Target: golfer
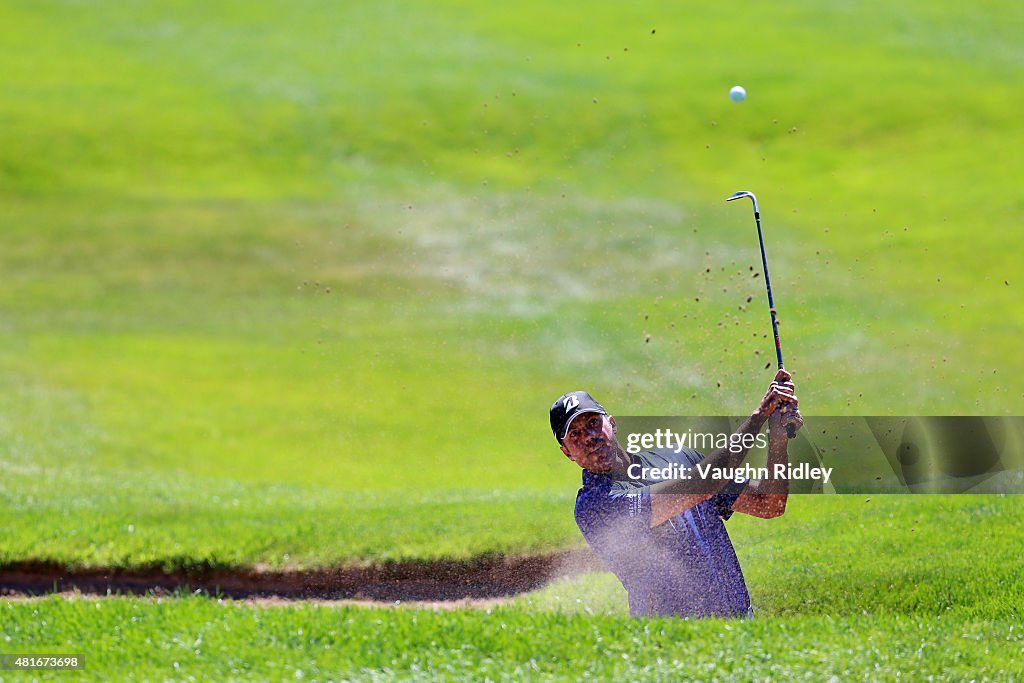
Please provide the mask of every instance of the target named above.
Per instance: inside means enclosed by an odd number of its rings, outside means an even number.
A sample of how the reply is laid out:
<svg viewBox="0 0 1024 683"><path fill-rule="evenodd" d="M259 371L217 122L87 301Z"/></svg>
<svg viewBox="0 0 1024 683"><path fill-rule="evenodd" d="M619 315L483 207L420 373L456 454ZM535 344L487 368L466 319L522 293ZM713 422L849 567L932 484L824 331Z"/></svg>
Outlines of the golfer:
<svg viewBox="0 0 1024 683"><path fill-rule="evenodd" d="M774 473L777 462L788 466L787 424L799 429L803 423L790 374L779 369L776 379L749 418L730 436L729 445L707 455L685 448L627 454L617 441L614 418L587 392L577 391L561 396L550 409L550 424L564 454L584 469L575 507L575 520L592 549L617 576L628 593L631 616L733 617L752 615L749 595L735 551L723 522L736 512L766 519L784 514L789 488L786 478L756 481L699 476L701 471L719 472L736 469L746 456L752 441L768 423L768 471ZM687 467L691 477L656 482L638 477L643 468L663 468L670 466Z"/></svg>

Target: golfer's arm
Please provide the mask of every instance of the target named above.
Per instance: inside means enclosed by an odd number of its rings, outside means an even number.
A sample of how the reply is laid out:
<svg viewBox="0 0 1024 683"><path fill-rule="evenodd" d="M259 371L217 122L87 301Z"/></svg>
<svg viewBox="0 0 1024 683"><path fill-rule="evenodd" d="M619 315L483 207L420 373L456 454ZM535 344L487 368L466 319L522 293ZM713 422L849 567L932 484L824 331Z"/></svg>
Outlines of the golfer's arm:
<svg viewBox="0 0 1024 683"><path fill-rule="evenodd" d="M658 483L649 487L651 506L651 527L655 527L683 512L709 499L724 487L732 479L701 478L695 467L689 479L679 479ZM721 468L732 468L738 466L747 455L750 447L744 447L734 452L726 447L715 451L701 460L701 465L712 471ZM758 435L766 419L758 414L747 419L736 431L737 435ZM729 439L737 445L752 443L752 439Z"/></svg>
<svg viewBox="0 0 1024 683"><path fill-rule="evenodd" d="M778 517L785 513L789 490L789 480L785 474L788 470L788 438L783 430L773 431L770 435L767 466L770 478L751 483L737 499L732 507L733 511L767 519ZM781 477L775 478L776 465L783 465Z"/></svg>

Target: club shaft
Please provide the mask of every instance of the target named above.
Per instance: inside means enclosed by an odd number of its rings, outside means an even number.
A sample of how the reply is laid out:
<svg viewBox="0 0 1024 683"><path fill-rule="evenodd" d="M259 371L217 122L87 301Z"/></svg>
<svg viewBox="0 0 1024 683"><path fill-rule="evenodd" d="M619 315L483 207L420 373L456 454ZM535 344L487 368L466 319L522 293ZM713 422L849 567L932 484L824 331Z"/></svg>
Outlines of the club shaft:
<svg viewBox="0 0 1024 683"><path fill-rule="evenodd" d="M772 291L767 263L759 212L755 209L754 214L758 232L759 243L766 286L776 352L778 365L778 369L784 369L784 364L779 336L777 316L774 304Z"/></svg>
<svg viewBox="0 0 1024 683"><path fill-rule="evenodd" d="M771 314L771 329L772 335L775 339L775 357L778 361L778 370L785 370L785 365L782 361L782 345L778 338L778 318L775 313L775 300L771 293L771 279L768 273L768 258L765 254L765 241L764 234L761 229L761 212L758 208L758 198L748 191L739 191L726 201L732 202L743 197L749 197L754 205L754 220L758 225L758 244L761 248L761 266L765 272L765 288L768 292L768 310ZM791 424L785 426L786 436L794 439L797 435L797 428Z"/></svg>

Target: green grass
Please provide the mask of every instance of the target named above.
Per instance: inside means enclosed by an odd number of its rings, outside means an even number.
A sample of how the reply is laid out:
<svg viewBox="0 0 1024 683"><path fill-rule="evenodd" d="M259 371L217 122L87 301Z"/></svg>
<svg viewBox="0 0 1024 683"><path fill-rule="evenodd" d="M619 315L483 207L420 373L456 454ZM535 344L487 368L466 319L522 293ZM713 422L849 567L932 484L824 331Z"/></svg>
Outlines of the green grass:
<svg viewBox="0 0 1024 683"><path fill-rule="evenodd" d="M5 600L0 605L0 650L5 652L78 653L88 657L84 680L153 679L281 680L298 676L311 680L374 679L517 680L628 677L639 680L689 679L716 680L788 679L805 675L851 679L1013 680L1020 677L1024 638L1019 629L1024 592L1015 545L1005 542L1023 522L1019 499L990 496L798 496L787 515L769 523L738 517L730 523L758 615L753 620L692 622L672 619L629 620L623 589L609 573L594 573L556 582L499 608L435 612L421 609L379 609L295 604L267 607L201 597Z"/></svg>
<svg viewBox="0 0 1024 683"><path fill-rule="evenodd" d="M587 386L617 414L735 414L749 410L768 380L766 327L749 210L720 201L745 186L761 197L787 356L808 414L1011 414L1020 412L1021 253L1007 241L1022 217L1019 109L1017 7L908 5L755 4L746 9L743 40L731 7L684 15L650 3L629 7L603 1L583 12L533 3L499 8L453 3L215 3L201 14L172 3L13 3L1 8L0 221L0 461L0 507L18 529L0 539L0 558L136 565L194 560L275 566L538 550L580 542L568 513L579 473L553 448L543 411L564 390ZM739 107L725 93L739 81L751 96Z"/></svg>
<svg viewBox="0 0 1024 683"><path fill-rule="evenodd" d="M734 189L754 189L761 201L787 363L796 373L803 408L808 415L1020 414L1023 257L1013 238L1024 217L1019 34L1023 9L1010 3L746 3L739 23L734 5L670 10L657 3L592 2L584 9L533 2L499 6L465 2L213 2L199 11L182 4L41 1L0 6L0 470L0 563L47 559L73 566L321 567L356 562L537 552L581 543L570 514L579 474L552 443L543 411L563 391L587 387L617 414L744 414L763 391L771 354L749 209L721 202ZM563 582L488 614L224 605L203 599L3 602L0 650L87 651L90 679L183 679L408 678L666 678L1021 679L1020 603L1024 596L1013 543L1022 515L1017 497L799 497L781 520L729 522L760 618L744 622L628 621L621 587L605 573ZM726 95L737 82L750 94L738 107Z"/></svg>
<svg viewBox="0 0 1024 683"><path fill-rule="evenodd" d="M608 574L589 574L519 598L510 606L491 610L443 612L297 606L263 608L198 598L16 601L3 605L5 652L80 652L88 642L88 680L129 675L138 681L153 678L284 679L301 669L304 678L496 680L629 676L643 681L670 677L710 679L786 679L805 674L890 681L901 676L942 680L1011 680L1021 675L1020 603L1024 595L1014 547L1004 541L1020 525L1021 506L996 497L884 496L867 501L859 496L819 498L819 505L799 505L806 497L796 499L789 514L769 525L751 520L733 525L758 617L751 621L628 620L622 588Z"/></svg>
<svg viewBox="0 0 1024 683"><path fill-rule="evenodd" d="M133 680L339 680L578 680L582 678L648 680L682 679L719 680L787 680L814 672L816 678L835 676L844 679L1012 680L1020 676L1024 640L1018 619L970 619L956 613L933 615L881 614L822 614L736 621L632 620L627 618L501 608L486 612L445 612L299 606L264 608L188 596L175 599L46 600L3 604L4 632L21 652L84 653L86 672L74 675L78 681L129 677ZM69 675L62 673L39 677L46 680ZM8 673L2 680L21 680Z"/></svg>

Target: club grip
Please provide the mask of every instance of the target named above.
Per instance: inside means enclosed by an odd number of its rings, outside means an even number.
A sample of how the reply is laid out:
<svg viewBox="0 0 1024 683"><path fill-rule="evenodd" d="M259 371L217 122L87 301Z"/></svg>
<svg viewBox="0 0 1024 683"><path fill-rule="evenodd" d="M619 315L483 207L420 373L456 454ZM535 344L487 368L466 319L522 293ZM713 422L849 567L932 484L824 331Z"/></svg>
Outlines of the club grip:
<svg viewBox="0 0 1024 683"><path fill-rule="evenodd" d="M786 426L788 439L794 439L796 436L796 427L792 424L787 424ZM778 339L776 336L777 350L780 357L779 368L783 370L784 366L781 360L781 350L778 346Z"/></svg>

